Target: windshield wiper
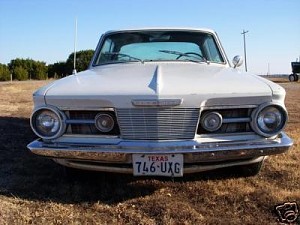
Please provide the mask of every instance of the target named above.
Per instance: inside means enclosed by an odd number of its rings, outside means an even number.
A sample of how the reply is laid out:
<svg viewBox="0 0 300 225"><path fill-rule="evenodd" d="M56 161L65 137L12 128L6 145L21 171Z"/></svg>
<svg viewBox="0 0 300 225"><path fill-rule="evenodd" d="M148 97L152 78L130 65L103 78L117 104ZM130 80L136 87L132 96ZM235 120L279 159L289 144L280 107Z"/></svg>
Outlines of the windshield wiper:
<svg viewBox="0 0 300 225"><path fill-rule="evenodd" d="M138 61L142 63L144 63L144 61L138 58L131 56L127 54L116 52L105 52L104 54L106 55L119 56L122 58L124 57L128 57L130 59L134 59L132 60Z"/></svg>
<svg viewBox="0 0 300 225"><path fill-rule="evenodd" d="M203 60L201 61L207 62L205 63L209 64L209 61L203 56L197 53L193 52L181 53L183 52L168 50L159 50L159 52L161 52L171 54L178 55L178 57L176 59L178 60L179 58L184 56L185 57L197 59L198 60L188 60L194 62L199 62L199 58Z"/></svg>

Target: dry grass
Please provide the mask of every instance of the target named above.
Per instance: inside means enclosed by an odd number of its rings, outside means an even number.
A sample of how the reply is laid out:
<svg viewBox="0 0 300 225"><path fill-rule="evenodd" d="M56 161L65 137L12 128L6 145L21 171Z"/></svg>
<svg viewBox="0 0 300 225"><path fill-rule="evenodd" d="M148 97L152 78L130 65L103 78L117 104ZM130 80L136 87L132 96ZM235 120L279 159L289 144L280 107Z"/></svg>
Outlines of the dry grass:
<svg viewBox="0 0 300 225"><path fill-rule="evenodd" d="M4 83L0 84L0 224L243 224L278 224L277 217L274 211L274 206L287 201L296 201L300 207L300 173L299 166L300 122L300 83L288 83L277 80L287 91L287 107L289 111L290 119L286 130L295 142L294 147L286 154L270 157L261 172L258 176L245 178L235 176L232 170L221 170L191 175L175 180L164 178L137 178L127 175L83 172L75 179L69 180L64 176L62 168L48 159L40 158L29 153L25 146L35 138L29 126L29 118L32 107L32 92L38 87L44 85L47 81Z"/></svg>

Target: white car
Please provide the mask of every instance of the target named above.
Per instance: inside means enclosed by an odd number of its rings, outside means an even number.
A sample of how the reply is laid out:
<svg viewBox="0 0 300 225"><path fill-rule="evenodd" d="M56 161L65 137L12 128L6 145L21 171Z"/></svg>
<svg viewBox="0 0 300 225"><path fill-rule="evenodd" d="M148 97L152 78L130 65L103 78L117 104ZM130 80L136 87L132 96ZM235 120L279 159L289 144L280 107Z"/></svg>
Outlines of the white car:
<svg viewBox="0 0 300 225"><path fill-rule="evenodd" d="M286 152L293 142L283 131L288 119L287 111L284 104L285 90L277 84L252 74L239 71L236 67L242 64L241 57L235 57L231 66L215 32L207 29L161 29L145 29L110 31L102 35L88 70L58 80L36 91L33 96L34 102L34 109L31 119L31 127L39 139L27 145L31 152L43 156L52 158L59 164L74 168L110 172L131 173L136 176L165 176L178 177L190 173L235 166L246 175L254 175L258 173L266 156Z"/></svg>

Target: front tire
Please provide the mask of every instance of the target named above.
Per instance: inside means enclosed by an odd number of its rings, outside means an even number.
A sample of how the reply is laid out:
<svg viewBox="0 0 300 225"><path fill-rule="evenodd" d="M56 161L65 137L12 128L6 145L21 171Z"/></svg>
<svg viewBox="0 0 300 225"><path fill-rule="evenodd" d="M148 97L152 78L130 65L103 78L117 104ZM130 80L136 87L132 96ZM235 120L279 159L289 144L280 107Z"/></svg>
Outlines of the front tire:
<svg viewBox="0 0 300 225"><path fill-rule="evenodd" d="M289 80L290 82L294 82L298 80L298 76L294 74L290 74L289 76Z"/></svg>

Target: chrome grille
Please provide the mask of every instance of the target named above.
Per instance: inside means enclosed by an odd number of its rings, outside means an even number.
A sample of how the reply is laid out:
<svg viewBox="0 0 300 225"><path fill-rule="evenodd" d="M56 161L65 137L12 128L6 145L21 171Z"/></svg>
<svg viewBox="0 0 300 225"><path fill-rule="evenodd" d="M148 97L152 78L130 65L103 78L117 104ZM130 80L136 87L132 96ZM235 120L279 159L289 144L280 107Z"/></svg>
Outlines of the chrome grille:
<svg viewBox="0 0 300 225"><path fill-rule="evenodd" d="M199 116L199 109L195 108L134 108L130 109L116 109L117 116L122 138L124 139L147 140L158 140L181 139L193 139L195 135L198 120Z"/></svg>

